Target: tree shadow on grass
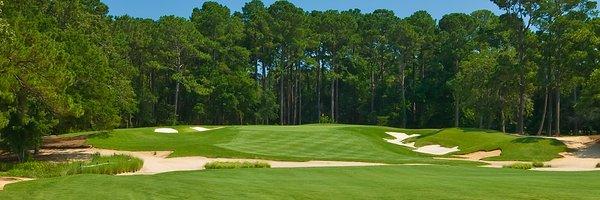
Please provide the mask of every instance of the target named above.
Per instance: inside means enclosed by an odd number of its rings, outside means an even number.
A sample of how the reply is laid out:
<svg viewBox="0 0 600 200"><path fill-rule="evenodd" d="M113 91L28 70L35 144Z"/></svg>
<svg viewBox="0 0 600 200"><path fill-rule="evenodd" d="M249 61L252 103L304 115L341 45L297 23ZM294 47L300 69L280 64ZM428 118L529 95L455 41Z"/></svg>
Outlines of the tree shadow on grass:
<svg viewBox="0 0 600 200"><path fill-rule="evenodd" d="M500 133L500 132L493 130L487 129L471 128L457 128L460 130L466 133L477 132L482 133L480 132L487 133Z"/></svg>
<svg viewBox="0 0 600 200"><path fill-rule="evenodd" d="M113 136L111 131L103 131L101 132L100 132L90 135L87 137L88 139L91 138L96 138L105 139L109 138Z"/></svg>
<svg viewBox="0 0 600 200"><path fill-rule="evenodd" d="M564 145L563 143L559 141L554 139L550 139L534 137L521 137L512 140L511 143L539 143L539 142L547 140L550 141L550 145L555 146L560 146Z"/></svg>

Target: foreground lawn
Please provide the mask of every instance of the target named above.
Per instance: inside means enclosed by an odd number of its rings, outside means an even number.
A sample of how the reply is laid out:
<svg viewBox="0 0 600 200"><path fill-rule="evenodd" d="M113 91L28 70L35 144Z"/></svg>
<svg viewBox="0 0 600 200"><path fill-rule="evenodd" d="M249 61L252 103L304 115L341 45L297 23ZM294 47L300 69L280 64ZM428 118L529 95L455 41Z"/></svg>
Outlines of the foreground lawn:
<svg viewBox="0 0 600 200"><path fill-rule="evenodd" d="M483 150L488 151L500 149L502 152L501 156L489 158L487 160L508 160L531 161L548 161L559 156L558 153L567 151L567 147L561 142L554 139L550 139L530 137L521 137L510 135L495 131L475 129L464 129L452 128L445 129L435 134L426 135L419 138L416 142L417 147L430 144L438 144L449 147L459 146L460 151L455 154L465 154Z"/></svg>
<svg viewBox="0 0 600 200"><path fill-rule="evenodd" d="M382 166L376 167L278 169L252 169L214 170L170 173L148 176L81 175L39 180L8 185L0 194L0 199L134 199L597 199L600 195L600 172L542 172L508 169L497 169L451 166Z"/></svg>

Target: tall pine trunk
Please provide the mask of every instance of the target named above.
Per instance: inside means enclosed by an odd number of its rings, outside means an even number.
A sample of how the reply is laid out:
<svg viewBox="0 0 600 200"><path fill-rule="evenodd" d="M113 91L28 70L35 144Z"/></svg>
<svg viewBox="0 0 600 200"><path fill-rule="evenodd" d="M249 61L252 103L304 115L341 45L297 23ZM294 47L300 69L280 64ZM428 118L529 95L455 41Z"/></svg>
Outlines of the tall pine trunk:
<svg viewBox="0 0 600 200"><path fill-rule="evenodd" d="M321 89L322 69L322 65L321 60L318 60L317 75L317 115L317 120L320 120L321 115L322 115L321 96Z"/></svg>
<svg viewBox="0 0 600 200"><path fill-rule="evenodd" d="M285 120L284 117L284 71L282 71L280 77L280 125L284 125Z"/></svg>
<svg viewBox="0 0 600 200"><path fill-rule="evenodd" d="M548 108L547 125L547 134L548 136L552 136L553 132L552 130L553 124L553 116L554 108L553 106L549 106ZM554 105L554 98L550 98L550 91L549 93L549 105Z"/></svg>
<svg viewBox="0 0 600 200"><path fill-rule="evenodd" d="M405 80L405 76L404 72L405 64L403 61L401 64L400 62L399 75L401 77L399 77L401 89L401 107L402 123L401 127L404 128L406 128L407 121L406 104L406 95Z"/></svg>
<svg viewBox="0 0 600 200"><path fill-rule="evenodd" d="M336 113L335 112L335 76L331 81L331 106L330 104L331 120L333 120L335 122Z"/></svg>
<svg viewBox="0 0 600 200"><path fill-rule="evenodd" d="M544 125L547 112L548 98L549 94L548 92L548 88L549 87L545 86L545 90L544 101L543 111L539 128L538 127L537 135L540 136L542 132Z"/></svg>
<svg viewBox="0 0 600 200"><path fill-rule="evenodd" d="M560 112L561 100L560 87L560 83L557 82L556 93L555 92L556 98L556 109L555 107L556 112L556 116L555 123L556 123L555 128L556 132L556 136L560 136L561 132L560 125Z"/></svg>
<svg viewBox="0 0 600 200"><path fill-rule="evenodd" d="M460 105L459 107L460 103L458 97L455 97L454 114L454 125L455 127L459 127L460 111Z"/></svg>
<svg viewBox="0 0 600 200"><path fill-rule="evenodd" d="M371 72L370 83L371 96L370 105L370 114L373 114L374 112L375 94L375 72L373 71Z"/></svg>

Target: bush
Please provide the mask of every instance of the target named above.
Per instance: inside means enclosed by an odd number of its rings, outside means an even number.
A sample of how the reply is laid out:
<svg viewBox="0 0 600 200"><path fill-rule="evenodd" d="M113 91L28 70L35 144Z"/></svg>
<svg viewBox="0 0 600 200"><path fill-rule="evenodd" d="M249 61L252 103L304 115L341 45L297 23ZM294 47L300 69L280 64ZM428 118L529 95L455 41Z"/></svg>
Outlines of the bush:
<svg viewBox="0 0 600 200"><path fill-rule="evenodd" d="M250 168L269 168L271 167L269 163L263 162L247 162L249 161L241 162L231 162L217 161L213 161L215 162L210 162L205 165L205 169L229 169Z"/></svg>
<svg viewBox="0 0 600 200"><path fill-rule="evenodd" d="M134 172L142 168L143 161L139 159L124 155L116 155L104 157L97 154L92 156L91 161L80 161L64 163L60 163L36 161L14 164L7 169L6 175L13 176L35 178L44 178L64 176L78 174L104 174L113 175L128 172Z"/></svg>
<svg viewBox="0 0 600 200"><path fill-rule="evenodd" d="M503 166L503 168L521 169L527 170L533 168L533 165L529 163L512 163L514 164L508 165Z"/></svg>
<svg viewBox="0 0 600 200"><path fill-rule="evenodd" d="M377 125L380 126L388 126L389 124L389 118L391 117L387 116L377 116Z"/></svg>
<svg viewBox="0 0 600 200"><path fill-rule="evenodd" d="M533 162L532 166L538 168L546 167L550 167L550 165L547 165L542 162Z"/></svg>
<svg viewBox="0 0 600 200"><path fill-rule="evenodd" d="M329 116L325 115L321 115L319 119L319 123L322 124L332 124L334 123L333 118L332 120Z"/></svg>

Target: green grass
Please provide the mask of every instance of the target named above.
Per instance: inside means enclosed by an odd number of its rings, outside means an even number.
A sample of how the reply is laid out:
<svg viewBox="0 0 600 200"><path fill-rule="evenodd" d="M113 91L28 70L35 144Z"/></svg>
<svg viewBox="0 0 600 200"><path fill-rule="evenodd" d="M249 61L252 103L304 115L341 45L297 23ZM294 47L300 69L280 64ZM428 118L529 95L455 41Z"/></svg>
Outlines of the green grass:
<svg viewBox="0 0 600 200"><path fill-rule="evenodd" d="M385 131L397 131L415 134L433 134L438 130L405 130L386 127L351 125L305 125L301 126L231 126L211 131L197 132L186 126L173 127L180 131L176 134L166 134L154 133L154 128L122 129L103 134L96 135L88 139L88 143L95 147L102 148L135 151L150 151L169 150L174 151L171 157L192 156L223 157L232 158L249 158L296 161L319 160L359 161L370 162L397 163L426 163L449 164L463 164L474 165L478 163L470 162L461 162L442 160L433 160L431 156L414 152L407 148L386 142L382 138L391 138Z"/></svg>
<svg viewBox="0 0 600 200"><path fill-rule="evenodd" d="M532 137L522 137L510 135L495 131L475 129L465 129L452 128L445 129L437 133L420 137L416 142L416 146L422 146L430 144L439 144L443 146L450 147L459 146L460 151L454 154L465 154L480 151L502 150L502 154L497 157L488 158L487 160L506 160L529 161L547 161L559 157L558 153L567 151L567 147L563 143L558 140Z"/></svg>
<svg viewBox="0 0 600 200"><path fill-rule="evenodd" d="M64 176L79 174L104 174L113 175L128 172L134 172L140 169L143 165L143 161L139 159L124 155L102 156L95 154L90 161L79 161L64 163L58 163L43 161L34 161L14 164L6 163L1 164L0 171L1 169L0 176L10 176L36 178L44 178Z"/></svg>
<svg viewBox="0 0 600 200"><path fill-rule="evenodd" d="M263 162L247 162L249 161L241 162L233 162L219 161L216 161L212 162L206 163L204 167L207 169L230 169L251 168L269 168L271 167L269 163Z"/></svg>
<svg viewBox="0 0 600 200"><path fill-rule="evenodd" d="M147 176L127 176L79 175L23 182L7 185L0 194L0 199L6 200L17 199L42 199L46 200L61 199L503 199L597 199L600 195L600 172L543 172L509 169L498 169L452 166L380 166L374 167L280 169L248 169L216 170L170 173Z"/></svg>

